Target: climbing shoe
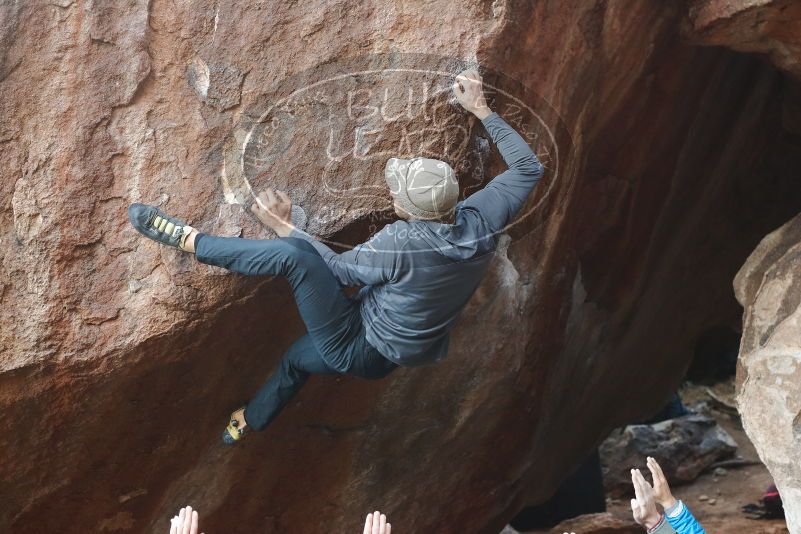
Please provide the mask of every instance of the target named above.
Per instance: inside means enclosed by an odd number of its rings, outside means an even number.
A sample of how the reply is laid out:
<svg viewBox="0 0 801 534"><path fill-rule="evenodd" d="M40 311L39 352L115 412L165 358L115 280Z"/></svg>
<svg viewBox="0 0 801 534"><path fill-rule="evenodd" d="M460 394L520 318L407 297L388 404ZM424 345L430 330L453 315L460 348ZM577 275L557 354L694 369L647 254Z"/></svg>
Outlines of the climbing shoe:
<svg viewBox="0 0 801 534"><path fill-rule="evenodd" d="M234 445L248 432L246 424L244 422L244 413L245 407L243 406L232 413L229 419L229 423L224 431L223 430L222 439L223 443L227 445ZM241 422L235 415L241 411Z"/></svg>
<svg viewBox="0 0 801 534"><path fill-rule="evenodd" d="M166 245L185 250L184 245L186 239L194 228L177 219L169 216L154 206L135 203L130 205L128 209L129 219L134 228L142 234L149 238Z"/></svg>

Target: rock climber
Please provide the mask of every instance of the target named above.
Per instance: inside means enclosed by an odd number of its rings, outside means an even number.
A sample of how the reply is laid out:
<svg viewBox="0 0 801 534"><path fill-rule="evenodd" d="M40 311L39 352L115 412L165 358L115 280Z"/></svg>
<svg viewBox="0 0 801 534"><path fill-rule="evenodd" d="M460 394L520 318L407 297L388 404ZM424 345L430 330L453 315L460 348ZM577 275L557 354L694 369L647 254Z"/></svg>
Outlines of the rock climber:
<svg viewBox="0 0 801 534"><path fill-rule="evenodd" d="M409 160L390 158L385 166L385 177L399 220L388 225L361 244L339 255L291 223L291 202L286 193L268 187L250 208L255 216L278 235L279 239L259 240L208 235L150 205L132 204L129 208L130 223L146 237L195 255L198 261L247 275L283 275L288 281L308 332L289 346L278 368L248 403L233 412L221 437L226 444L235 444L252 429L263 430L301 388L310 374L347 374L368 379L381 379L400 366L418 366L439 361L448 351L450 329L487 271L494 254L497 236L514 218L543 174L543 167L524 139L487 105L479 72L473 68L457 75L452 89L459 104L482 122L509 168L481 189L458 203L459 187L451 166L443 161L418 157ZM344 295L343 286L363 286L354 297Z"/></svg>

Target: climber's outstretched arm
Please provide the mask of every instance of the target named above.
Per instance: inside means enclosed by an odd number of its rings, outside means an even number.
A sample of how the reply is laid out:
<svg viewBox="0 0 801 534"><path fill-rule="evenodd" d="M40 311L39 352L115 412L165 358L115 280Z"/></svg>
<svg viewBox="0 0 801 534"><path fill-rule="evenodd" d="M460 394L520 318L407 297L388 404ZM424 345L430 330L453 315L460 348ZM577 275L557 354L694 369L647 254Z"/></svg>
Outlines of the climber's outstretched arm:
<svg viewBox="0 0 801 534"><path fill-rule="evenodd" d="M484 125L508 166L507 170L495 178L481 190L471 195L465 200L463 205L477 209L484 217L494 231L499 231L512 221L543 174L543 168L534 153L520 135L499 116L493 112L482 121Z"/></svg>
<svg viewBox="0 0 801 534"><path fill-rule="evenodd" d="M503 229L514 217L523 205L529 194L543 174L543 168L533 151L522 137L496 113L489 109L483 94L482 81L476 70L462 72L458 77L453 89L457 99L465 109L481 120L508 167L507 171L494 178L488 185L465 200L462 205L478 210L495 232Z"/></svg>

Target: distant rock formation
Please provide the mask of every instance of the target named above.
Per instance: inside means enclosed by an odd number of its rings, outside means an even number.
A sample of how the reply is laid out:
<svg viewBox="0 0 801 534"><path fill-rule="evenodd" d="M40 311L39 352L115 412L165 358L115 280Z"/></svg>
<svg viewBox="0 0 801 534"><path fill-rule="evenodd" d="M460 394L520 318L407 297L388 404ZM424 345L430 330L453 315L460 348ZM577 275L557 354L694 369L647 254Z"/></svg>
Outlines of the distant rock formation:
<svg viewBox="0 0 801 534"><path fill-rule="evenodd" d="M781 495L790 532L801 532L801 337L798 332L801 316L801 220L799 215L764 239L748 259L735 280L735 289L738 299L745 309L743 334L738 371L738 406L746 432L753 442L760 457L770 471Z"/></svg>
<svg viewBox="0 0 801 534"><path fill-rule="evenodd" d="M718 461L732 456L737 451L737 444L729 433L717 423L702 402L692 407L693 413L653 424L632 425L614 431L600 446L601 460L604 467L604 484L608 495L620 498L632 495L631 468L636 467L646 470L645 459L649 456L656 457L670 485L676 485L693 481L705 470Z"/></svg>

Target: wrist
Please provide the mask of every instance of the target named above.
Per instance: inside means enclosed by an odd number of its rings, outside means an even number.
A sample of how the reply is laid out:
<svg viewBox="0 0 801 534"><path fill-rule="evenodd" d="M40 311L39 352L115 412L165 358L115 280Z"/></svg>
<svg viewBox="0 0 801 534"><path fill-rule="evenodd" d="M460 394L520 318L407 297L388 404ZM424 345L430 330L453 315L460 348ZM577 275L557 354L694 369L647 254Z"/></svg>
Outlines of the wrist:
<svg viewBox="0 0 801 534"><path fill-rule="evenodd" d="M472 112L478 119L482 121L492 113L492 109L491 111L490 108L485 106L485 107L474 110L472 110Z"/></svg>
<svg viewBox="0 0 801 534"><path fill-rule="evenodd" d="M675 506L677 502L677 501L671 494L670 496L663 500L658 503L666 510Z"/></svg>
<svg viewBox="0 0 801 534"><path fill-rule="evenodd" d="M645 518L643 522L643 526L649 531L657 527L662 520L663 515L658 513L654 515Z"/></svg>
<svg viewBox="0 0 801 534"><path fill-rule="evenodd" d="M292 231L295 227L290 223L287 222L273 226L272 228L276 233L280 237L288 237Z"/></svg>

